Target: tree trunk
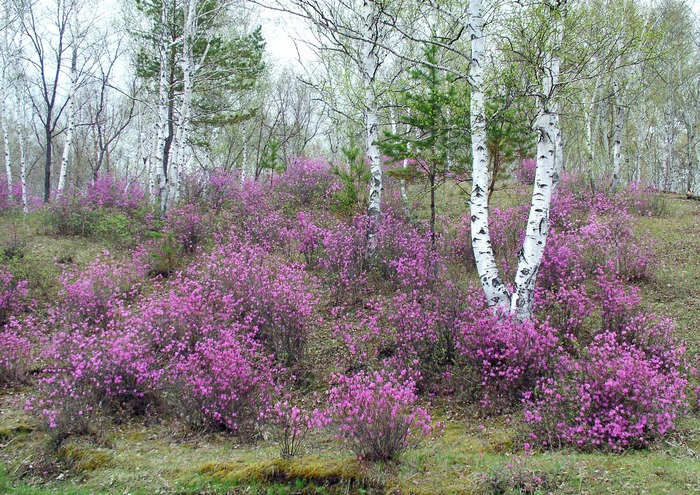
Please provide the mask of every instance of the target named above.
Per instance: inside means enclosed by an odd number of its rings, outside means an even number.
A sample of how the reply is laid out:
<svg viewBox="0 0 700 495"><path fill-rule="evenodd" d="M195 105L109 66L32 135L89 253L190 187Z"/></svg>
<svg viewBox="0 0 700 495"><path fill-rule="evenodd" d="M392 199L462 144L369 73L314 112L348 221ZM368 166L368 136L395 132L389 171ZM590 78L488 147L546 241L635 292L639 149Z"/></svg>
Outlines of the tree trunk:
<svg viewBox="0 0 700 495"><path fill-rule="evenodd" d="M371 175L368 210L369 226L367 240L367 249L369 254L375 253L377 246L377 232L381 211L381 197L383 181L378 141L379 123L378 118L374 84L379 64L377 53L378 25L377 14L371 0L363 0L363 13L365 24L365 32L363 62L363 77L365 88L364 114L365 122L366 156L369 161Z"/></svg>
<svg viewBox="0 0 700 495"><path fill-rule="evenodd" d="M613 101L615 109L614 114L614 126L615 132L613 152L613 174L611 187L614 191L619 186L621 169L621 148L623 125L623 110L621 102L620 85L617 73L613 81ZM616 65L615 69L619 71L619 58L618 58L615 65Z"/></svg>
<svg viewBox="0 0 700 495"><path fill-rule="evenodd" d="M155 139L156 143L151 160L151 165L153 168L155 193L151 200L154 204L159 196L161 203L161 210L164 211L165 205L165 191L167 176L166 140L165 131L168 119L168 102L169 91L167 71L169 45L166 37L167 15L166 4L164 1L161 16L162 29L160 34L159 47L159 61L160 65L159 72L158 99L158 117L156 123L156 130Z"/></svg>
<svg viewBox="0 0 700 495"><path fill-rule="evenodd" d="M44 202L49 202L51 191L51 180L52 158L52 134L49 122L51 114L49 111L49 118L47 119L47 123L44 127L45 141L46 150L45 148L44 182Z"/></svg>
<svg viewBox="0 0 700 495"><path fill-rule="evenodd" d="M554 12L557 24L552 50L544 67L543 90L544 95L540 100L540 109L536 124L536 129L538 133L537 162L532 198L523 246L520 253L514 284L514 289L510 303L510 312L522 321L532 318L536 282L549 231L549 211L552 197L559 178L561 162L556 156L561 154L561 132L559 122L559 108L556 98L560 67L559 58L563 28L563 22L566 12L566 1L562 1L558 10Z"/></svg>
<svg viewBox="0 0 700 495"><path fill-rule="evenodd" d="M175 150L170 169L170 188L169 199L174 204L180 201L181 177L184 167L185 150L188 133L193 91L193 74L195 70L193 56L193 39L196 11L196 0L189 0L188 9L183 32L183 46L181 63L183 74L184 91L180 111L180 115L175 138Z"/></svg>
<svg viewBox="0 0 700 495"><path fill-rule="evenodd" d="M552 178L552 192L555 191L564 168L564 152L558 99L555 94L558 92L560 68L560 55L563 39L564 19L566 15L567 4L567 0L560 1L558 10L555 12L556 18L556 25L552 49L550 73L547 79L546 89L550 90L549 105L552 121L551 137L553 141L554 149L554 166Z"/></svg>
<svg viewBox="0 0 700 495"><path fill-rule="evenodd" d="M61 195L65 187L68 167L68 163L71 151L75 122L75 92L77 81L77 50L74 46L73 48L70 77L70 83L68 95L67 115L68 119L68 124L61 163L58 186L57 191L57 195Z"/></svg>
<svg viewBox="0 0 700 495"><path fill-rule="evenodd" d="M20 167L21 195L23 213L28 213L27 183L26 182L26 162L25 151L24 128L19 118L18 113L22 107L21 100L18 96L17 101L17 107L15 110L15 119L17 122L17 133L19 153Z"/></svg>
<svg viewBox="0 0 700 495"><path fill-rule="evenodd" d="M469 80L471 88L470 116L473 165L471 198L470 203L472 248L474 252L478 274L488 303L493 306L508 308L510 297L508 290L500 276L491 244L488 223L488 184L489 180L484 95L484 69L482 65L485 61L485 52L483 34L483 9L481 0L471 0L469 4L471 51L472 55L470 65Z"/></svg>
<svg viewBox="0 0 700 495"><path fill-rule="evenodd" d="M515 286L511 302L511 312L521 321L531 317L533 309L536 278L539 270L547 238L549 227L549 211L556 172L555 157L556 153L553 136L556 132L556 120L553 113L548 108L542 108L536 124L539 135L537 147L537 164L532 198L524 243L519 258L515 281Z"/></svg>
<svg viewBox="0 0 700 495"><path fill-rule="evenodd" d="M3 106L0 110L0 126L2 130L4 145L4 157L8 191L12 193L13 186L13 182L11 162L10 146L8 129L5 121L5 117L4 112L5 108L3 104Z"/></svg>

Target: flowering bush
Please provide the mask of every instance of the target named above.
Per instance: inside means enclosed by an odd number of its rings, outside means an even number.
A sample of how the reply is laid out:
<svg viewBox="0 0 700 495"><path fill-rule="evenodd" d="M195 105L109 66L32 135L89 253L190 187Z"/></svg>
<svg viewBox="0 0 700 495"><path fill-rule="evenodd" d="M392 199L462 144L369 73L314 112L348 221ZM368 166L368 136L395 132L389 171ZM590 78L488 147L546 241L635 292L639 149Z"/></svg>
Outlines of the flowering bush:
<svg viewBox="0 0 700 495"><path fill-rule="evenodd" d="M64 321L70 320L87 322L93 325L105 325L115 316L114 311L121 302L131 299L139 292L138 275L138 268L128 263L120 263L114 260L108 251L104 251L103 256L98 258L83 269L64 270L59 278L62 288L59 293L61 304L51 312L57 320Z"/></svg>
<svg viewBox="0 0 700 495"><path fill-rule="evenodd" d="M0 329L8 322L11 316L23 310L24 306L23 300L28 294L28 281L17 281L9 270L7 270L4 266L0 265Z"/></svg>
<svg viewBox="0 0 700 495"><path fill-rule="evenodd" d="M122 244L129 245L138 237L151 227L154 219L145 200L143 192L138 185L116 180L109 176L103 176L82 190L72 187L64 189L61 195L54 197L45 209L47 222L57 234L69 236L76 235L88 237L95 237Z"/></svg>
<svg viewBox="0 0 700 495"><path fill-rule="evenodd" d="M257 329L256 336L278 360L288 366L301 364L306 348L310 331L315 327L314 309L318 298L308 289L315 285L313 278L305 273L302 267L287 263L255 246L232 242L223 244L190 268L189 273L197 272L197 277L202 277L204 282L218 288L227 300L234 301L241 313L247 315L251 324Z"/></svg>
<svg viewBox="0 0 700 495"><path fill-rule="evenodd" d="M15 206L14 198L9 189L7 181L3 178L0 182L0 214L8 211Z"/></svg>
<svg viewBox="0 0 700 495"><path fill-rule="evenodd" d="M326 231L322 241L323 253L318 262L319 267L323 270L328 285L337 301L344 300L354 304L367 283L367 275L365 267L367 216L356 216L351 224L339 223Z"/></svg>
<svg viewBox="0 0 700 495"><path fill-rule="evenodd" d="M85 323L79 324L74 323L69 330L56 332L42 348L42 358L49 364L43 371L39 382L40 396L30 401L28 409L33 409L42 417L54 436L59 441L71 435L91 433L93 424L105 413L125 417L144 415L156 401L156 392L162 371L156 368L146 339L133 328L111 325L103 329L96 329Z"/></svg>
<svg viewBox="0 0 700 495"><path fill-rule="evenodd" d="M280 202L285 206L295 208L316 205L324 206L340 188L338 177L332 173L332 170L327 160L320 158L312 159L298 156L288 167L275 183L275 192Z"/></svg>
<svg viewBox="0 0 700 495"><path fill-rule="evenodd" d="M271 421L276 428L277 437L280 447L280 453L282 458L290 458L299 454L305 438L309 430L316 428L321 428L328 424L328 419L325 413L316 409L310 412L303 409L291 402L288 394L283 401L279 401L274 405L272 414Z"/></svg>
<svg viewBox="0 0 700 495"><path fill-rule="evenodd" d="M438 279L440 261L436 252L431 246L431 237L429 232L421 232L404 217L385 212L382 221L378 227L377 236L378 244L376 252L372 256L372 268L379 271L383 278L389 281L392 289L406 291L418 290L425 292L431 289Z"/></svg>
<svg viewBox="0 0 700 495"><path fill-rule="evenodd" d="M490 309L486 309L472 313L467 320L462 323L458 350L471 368L478 371L482 396L482 404L486 407L497 410L504 407L510 407L520 402L522 396L533 388L538 379L547 373L559 354L559 340L554 329L545 323L531 320L520 322L513 317Z"/></svg>
<svg viewBox="0 0 700 495"><path fill-rule="evenodd" d="M78 193L81 206L88 209L112 209L127 212L133 212L146 205L144 192L138 182L131 182L124 180L119 180L108 174L99 177L86 188L82 193ZM71 195L76 194L76 191L72 191Z"/></svg>
<svg viewBox="0 0 700 495"><path fill-rule="evenodd" d="M560 361L553 375L539 380L534 394L526 396L525 420L533 429L533 437L546 446L573 445L582 449L608 448L617 451L630 448L640 448L663 436L674 427L676 417L685 406L685 389L687 381L680 369L682 349L677 348L670 363L625 342L620 342L618 336L608 332L597 336L581 359L565 358Z"/></svg>
<svg viewBox="0 0 700 495"><path fill-rule="evenodd" d="M276 390L274 375L275 371L271 366L270 359L262 353L261 346L253 338L248 328L239 326L220 328L215 337L207 336L196 342L192 352L178 354L166 379L175 387L173 400L179 403L180 413L185 413L187 422L194 425L200 424L235 431L244 438L251 438L257 423L268 415L272 406L270 397Z"/></svg>
<svg viewBox="0 0 700 495"><path fill-rule="evenodd" d="M181 253L189 254L193 253L212 233L211 224L211 218L204 214L195 204L189 203L180 207L169 210L167 215L166 232L171 233Z"/></svg>
<svg viewBox="0 0 700 495"><path fill-rule="evenodd" d="M432 390L437 380L457 363L459 354L460 324L466 316L466 309L472 301L447 280L441 291L434 294L424 294L417 291L399 294L392 298L389 305L392 309L387 316L387 327L393 329L390 342L384 344L384 348L395 348L399 366L417 371L416 383L421 391Z"/></svg>
<svg viewBox="0 0 700 495"><path fill-rule="evenodd" d="M30 367L33 346L30 340L22 334L20 325L16 321L12 321L3 328L0 328L0 389L18 384L23 383L27 380Z"/></svg>
<svg viewBox="0 0 700 495"><path fill-rule="evenodd" d="M432 432L431 418L425 410L414 405L418 398L414 392L415 384L412 380L404 378L407 372L403 371L398 376L387 372L360 373L350 376L339 374L333 376L334 385L330 390L328 399L330 416L338 429L338 434L360 458L372 461L393 459L408 447L412 435L420 434L427 435Z"/></svg>

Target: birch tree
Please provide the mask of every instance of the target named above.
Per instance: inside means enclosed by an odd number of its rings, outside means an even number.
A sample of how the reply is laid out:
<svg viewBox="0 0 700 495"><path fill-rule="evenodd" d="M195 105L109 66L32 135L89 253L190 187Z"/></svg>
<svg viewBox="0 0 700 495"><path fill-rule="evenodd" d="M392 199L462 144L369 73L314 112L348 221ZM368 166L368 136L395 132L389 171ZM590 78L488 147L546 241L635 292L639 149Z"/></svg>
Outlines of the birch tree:
<svg viewBox="0 0 700 495"><path fill-rule="evenodd" d="M61 195L65 187L68 169L68 164L70 156L75 126L76 108L77 106L75 102L76 87L78 83L77 78L77 46L73 43L72 53L66 114L67 116L67 127L65 133L65 138L63 152L61 161L58 186L57 187L57 195Z"/></svg>
<svg viewBox="0 0 700 495"><path fill-rule="evenodd" d="M365 157L369 163L371 175L367 211L369 222L367 241L367 250L370 255L377 249L377 229L381 214L381 204L383 181L379 149L378 144L380 123L379 108L383 89L380 83L380 71L389 56L386 46L389 42L390 32L383 21L383 16L390 3L384 0L289 0L290 7L278 2L278 8L290 12L311 22L316 36L316 48L327 53L336 53L352 62L360 76L362 91L362 97L359 103L362 109L363 136Z"/></svg>
<svg viewBox="0 0 700 495"><path fill-rule="evenodd" d="M542 84L538 97L539 110L534 127L538 135L536 174L524 242L519 257L512 294L508 289L500 275L492 249L488 223L488 152L486 142L486 132L483 79L485 58L483 23L483 6L479 0L471 0L469 9L472 52L470 68L471 100L471 121L473 168L473 183L470 203L472 243L478 272L485 295L490 304L510 313L522 320L531 318L533 309L535 285L549 229L549 210L552 194L558 178L556 154L560 132L557 105L553 102L559 79L559 54L563 17L564 2L557 5L546 5L554 15L554 33L545 51L540 71Z"/></svg>
<svg viewBox="0 0 700 495"><path fill-rule="evenodd" d="M197 126L215 123L222 126L241 117L235 111L234 96L254 86L263 69L262 56L264 45L259 29L239 34L237 30L227 25L227 21L232 21L232 2L228 0L208 2L201 0L148 0L136 3L141 15L141 28L134 32L137 39L142 42L136 65L138 77L155 85L151 89L157 95L155 112L157 116L154 137L156 141L150 159L155 190L160 196L163 211L169 204L178 201L180 177L184 170L192 134ZM197 136L208 143L208 136Z"/></svg>

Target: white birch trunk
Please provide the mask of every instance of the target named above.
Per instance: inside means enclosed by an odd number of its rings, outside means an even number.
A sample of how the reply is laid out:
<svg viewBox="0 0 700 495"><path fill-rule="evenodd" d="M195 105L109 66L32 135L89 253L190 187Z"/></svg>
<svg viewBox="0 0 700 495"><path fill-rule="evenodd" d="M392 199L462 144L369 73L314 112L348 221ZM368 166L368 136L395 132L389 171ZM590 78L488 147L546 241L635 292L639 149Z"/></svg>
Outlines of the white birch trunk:
<svg viewBox="0 0 700 495"><path fill-rule="evenodd" d="M619 186L621 165L621 148L623 124L623 109L621 104L620 85L617 72L613 80L613 103L615 108L614 113L614 132L613 159L613 174L611 188L615 189ZM619 70L620 59L618 58L615 63L615 73Z"/></svg>
<svg viewBox="0 0 700 495"><path fill-rule="evenodd" d="M555 191L564 168L564 154L562 134L560 122L559 102L556 94L558 90L560 69L560 55L563 39L564 19L566 15L566 0L561 3L559 8L555 15L557 15L551 58L551 64L546 86L549 91L549 107L552 118L551 138L553 139L554 149L554 173L552 177L552 187Z"/></svg>
<svg viewBox="0 0 700 495"><path fill-rule="evenodd" d="M176 129L174 154L170 169L170 190L169 197L173 204L179 202L181 191L181 178L184 168L186 143L188 138L193 92L193 76L195 72L195 67L193 51L193 38L195 29L196 7L196 0L189 0L183 33L183 45L181 65L183 73L183 99L181 104L179 121Z"/></svg>
<svg viewBox="0 0 700 495"><path fill-rule="evenodd" d="M13 182L11 162L11 158L8 127L6 120L6 109L7 95L5 89L5 75L3 70L3 74L0 74L0 105L0 128L2 132L4 144L4 159L8 190L11 195L13 187Z"/></svg>
<svg viewBox="0 0 700 495"><path fill-rule="evenodd" d="M539 135L537 147L537 164L533 192L523 247L520 253L513 294L511 301L511 312L521 321L531 317L533 309L536 278L540 267L549 229L549 211L556 172L555 155L555 145L553 136L556 131L556 122L551 111L544 104L536 124Z"/></svg>
<svg viewBox="0 0 700 495"><path fill-rule="evenodd" d="M622 154L622 145L621 147L622 139L623 123L624 115L622 106L617 102L615 108L615 132L613 158L613 167L612 188L615 189L619 186L620 181Z"/></svg>
<svg viewBox="0 0 700 495"><path fill-rule="evenodd" d="M166 142L165 131L167 125L168 115L168 92L167 69L169 45L167 40L165 31L167 24L167 12L166 7L167 3L163 2L163 7L161 15L161 23L162 29L159 42L159 60L160 64L158 94L158 116L156 124L156 143L155 152L151 160L151 164L154 170L155 176L155 184L156 194L151 200L156 203L156 195L160 195L161 205L161 211L164 212L167 202L167 176L168 164L164 163Z"/></svg>
<svg viewBox="0 0 700 495"><path fill-rule="evenodd" d="M72 53L72 58L70 76L70 84L69 86L67 111L68 123L62 157L57 191L57 195L61 195L65 188L67 176L69 159L71 151L75 124L75 93L77 82L77 49L74 45Z"/></svg>
<svg viewBox="0 0 700 495"><path fill-rule="evenodd" d="M371 0L363 0L363 15L365 23L365 39L363 43L363 79L365 87L364 115L365 119L366 156L369 161L371 177L370 182L368 213L370 224L367 241L368 253L373 253L377 247L377 227L381 212L382 174L379 149L377 144L379 125L374 85L379 63L377 52L378 29L375 9Z"/></svg>
<svg viewBox="0 0 700 495"><path fill-rule="evenodd" d="M601 83L601 78L597 76L595 87L591 97L586 115L586 142L588 166L590 170L593 166L595 159L595 141L596 125L595 127L596 119L596 103ZM595 59L591 62L595 64Z"/></svg>
<svg viewBox="0 0 700 495"><path fill-rule="evenodd" d="M508 290L500 276L491 244L488 223L488 188L489 180L484 95L484 74L485 50L483 34L483 8L481 0L470 0L469 5L469 14L470 18L469 31L471 42L471 57L469 79L471 90L470 117L473 161L472 186L470 205L472 246L478 273L488 303L493 306L508 308L510 297Z"/></svg>
<svg viewBox="0 0 700 495"><path fill-rule="evenodd" d="M154 204L156 200L156 191L157 165L155 157L157 157L158 143L158 134L156 130L151 139L151 147L149 155L146 159L149 177L148 189L149 193L149 197L151 204Z"/></svg>
<svg viewBox="0 0 700 495"><path fill-rule="evenodd" d="M17 123L17 139L19 151L20 178L21 184L21 199L24 214L28 213L27 183L26 176L26 158L24 134L24 127L19 118L19 114L20 110L23 106L20 98L18 96L17 101L17 107L15 110L15 119Z"/></svg>
<svg viewBox="0 0 700 495"><path fill-rule="evenodd" d="M558 182L560 162L556 156L561 153L561 134L556 96L560 70L559 59L563 28L563 22L566 12L566 0L555 13L557 25L551 50L544 68L543 89L543 96L540 100L540 109L536 123L536 129L538 133L537 154L537 163L532 197L523 246L520 253L514 283L514 288L510 303L510 312L522 321L532 317L536 282L549 231L549 212L552 196Z"/></svg>
<svg viewBox="0 0 700 495"><path fill-rule="evenodd" d="M12 194L13 184L13 180L11 162L11 158L9 136L8 127L5 120L5 104L0 109L0 126L2 130L4 145L4 154L5 170L6 174L8 191ZM4 91L0 94L4 102L6 101Z"/></svg>

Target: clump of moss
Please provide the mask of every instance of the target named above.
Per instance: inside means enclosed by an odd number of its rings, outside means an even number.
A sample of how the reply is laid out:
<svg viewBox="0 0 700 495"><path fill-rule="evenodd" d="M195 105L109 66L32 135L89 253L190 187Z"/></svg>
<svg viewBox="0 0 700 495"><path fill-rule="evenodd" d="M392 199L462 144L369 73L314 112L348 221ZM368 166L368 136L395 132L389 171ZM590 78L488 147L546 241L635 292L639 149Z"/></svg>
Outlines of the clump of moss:
<svg viewBox="0 0 700 495"><path fill-rule="evenodd" d="M313 457L294 459L273 459L246 465L242 463L209 463L199 467L199 473L218 481L242 483L251 482L280 483L290 483L300 480L326 486L341 484L359 487L367 487L373 484L367 475L360 461L353 459L325 459Z"/></svg>
<svg viewBox="0 0 700 495"><path fill-rule="evenodd" d="M18 435L30 433L34 430L31 426L23 424L10 427L6 427L0 428L0 442L8 440Z"/></svg>
<svg viewBox="0 0 700 495"><path fill-rule="evenodd" d="M97 448L79 443L76 441L68 441L63 444L56 453L57 460L65 465L72 470L79 473L90 473L99 469L112 465L112 457L103 449Z"/></svg>

